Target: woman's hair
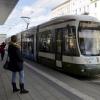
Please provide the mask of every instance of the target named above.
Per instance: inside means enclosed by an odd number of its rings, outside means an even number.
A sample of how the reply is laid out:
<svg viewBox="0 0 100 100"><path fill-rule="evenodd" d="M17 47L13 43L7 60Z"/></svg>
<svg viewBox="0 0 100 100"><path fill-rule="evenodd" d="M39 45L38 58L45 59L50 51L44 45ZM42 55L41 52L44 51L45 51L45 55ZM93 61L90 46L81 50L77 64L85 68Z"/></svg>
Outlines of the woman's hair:
<svg viewBox="0 0 100 100"><path fill-rule="evenodd" d="M11 38L11 42L17 42L17 36L16 35L12 35Z"/></svg>

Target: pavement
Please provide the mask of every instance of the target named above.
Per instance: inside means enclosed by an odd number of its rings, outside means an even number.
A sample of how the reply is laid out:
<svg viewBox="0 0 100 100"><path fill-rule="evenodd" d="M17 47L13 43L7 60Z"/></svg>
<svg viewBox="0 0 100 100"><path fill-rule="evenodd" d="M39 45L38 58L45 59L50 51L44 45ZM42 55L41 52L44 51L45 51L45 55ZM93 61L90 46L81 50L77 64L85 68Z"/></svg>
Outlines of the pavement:
<svg viewBox="0 0 100 100"><path fill-rule="evenodd" d="M59 80L52 76L51 76L48 74L38 69L37 70L38 64L33 64L25 61L24 63L25 79L25 88L29 90L29 93L27 94L20 94L19 92L15 93L13 93L11 83L11 72L7 70L3 69L3 66L5 62L6 58L6 56L5 55L4 61L0 61L0 100L96 100L90 96L86 95L88 94L81 93L83 92L76 90L78 89L73 88L69 85L65 83L64 82ZM19 78L17 74L16 84L17 82L17 86L19 89Z"/></svg>
<svg viewBox="0 0 100 100"><path fill-rule="evenodd" d="M0 100L82 100L76 96L71 94L72 93L66 92L62 92L61 88L59 88L54 84L52 84L52 82L47 80L42 76L36 72L24 65L25 66L24 71L25 69L25 88L29 90L29 93L27 94L20 94L19 92L15 93L13 93L11 83L11 72L7 70L3 69L3 65L5 62L6 57L5 56L4 61L0 61ZM17 86L19 89L19 84L18 79L19 81L18 77L19 78L17 74L16 84L17 82ZM75 99L72 99L73 98Z"/></svg>

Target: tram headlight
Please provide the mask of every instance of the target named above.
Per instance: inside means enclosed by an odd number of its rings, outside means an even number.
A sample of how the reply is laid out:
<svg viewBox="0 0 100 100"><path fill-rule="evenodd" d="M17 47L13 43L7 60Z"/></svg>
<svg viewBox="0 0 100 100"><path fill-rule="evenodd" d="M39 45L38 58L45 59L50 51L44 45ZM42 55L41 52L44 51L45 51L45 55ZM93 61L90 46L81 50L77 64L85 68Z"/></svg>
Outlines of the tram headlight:
<svg viewBox="0 0 100 100"><path fill-rule="evenodd" d="M85 72L85 69L81 69L81 72Z"/></svg>

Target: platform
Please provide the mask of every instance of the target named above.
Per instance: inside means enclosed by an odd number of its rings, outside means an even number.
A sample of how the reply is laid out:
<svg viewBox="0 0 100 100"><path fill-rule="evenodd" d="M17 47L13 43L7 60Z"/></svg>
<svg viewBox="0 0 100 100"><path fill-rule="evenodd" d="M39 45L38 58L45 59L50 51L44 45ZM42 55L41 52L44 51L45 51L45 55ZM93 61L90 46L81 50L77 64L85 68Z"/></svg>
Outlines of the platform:
<svg viewBox="0 0 100 100"><path fill-rule="evenodd" d="M73 95L68 92L62 91L62 89L56 86L56 85L49 81L47 79L40 75L36 73L36 72L25 66L24 71L25 69L25 86L29 91L29 93L27 94L20 94L19 92L15 93L12 92L11 81L11 72L6 70L2 68L3 63L4 65L5 60L4 58L4 61L0 61L0 100L81 100L81 99ZM17 77L17 86L19 85L18 80L18 74ZM73 98L75 99L72 99Z"/></svg>

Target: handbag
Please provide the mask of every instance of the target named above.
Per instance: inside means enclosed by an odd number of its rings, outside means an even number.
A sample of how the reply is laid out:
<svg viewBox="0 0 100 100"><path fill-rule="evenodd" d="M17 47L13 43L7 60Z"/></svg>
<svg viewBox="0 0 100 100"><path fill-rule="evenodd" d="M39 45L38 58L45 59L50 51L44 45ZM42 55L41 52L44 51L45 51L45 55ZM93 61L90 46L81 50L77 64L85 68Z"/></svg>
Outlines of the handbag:
<svg viewBox="0 0 100 100"><path fill-rule="evenodd" d="M9 58L8 55L5 63L4 62L3 68L6 70L10 70L11 72L11 67L9 62Z"/></svg>
<svg viewBox="0 0 100 100"><path fill-rule="evenodd" d="M8 69L9 63L9 61L7 59L5 63L3 66L4 69Z"/></svg>

